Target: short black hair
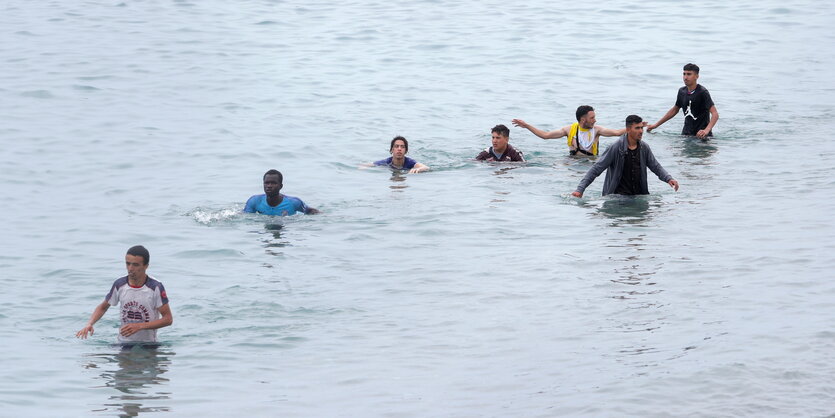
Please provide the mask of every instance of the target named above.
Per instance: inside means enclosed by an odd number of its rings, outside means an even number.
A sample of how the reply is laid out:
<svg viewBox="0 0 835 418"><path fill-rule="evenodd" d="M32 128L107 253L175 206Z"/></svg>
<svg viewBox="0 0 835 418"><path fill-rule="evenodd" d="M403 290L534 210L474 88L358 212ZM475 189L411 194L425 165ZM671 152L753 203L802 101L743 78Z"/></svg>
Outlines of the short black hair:
<svg viewBox="0 0 835 418"><path fill-rule="evenodd" d="M491 131L491 133L497 133L500 135L505 137L509 137L510 132L508 128L504 125L503 124L499 124L499 125L494 126Z"/></svg>
<svg viewBox="0 0 835 418"><path fill-rule="evenodd" d="M591 111L594 111L593 107L592 107L588 105L582 105L577 108L576 113L576 118L578 122L579 122L581 118Z"/></svg>
<svg viewBox="0 0 835 418"><path fill-rule="evenodd" d="M278 175L279 179L279 184L283 184L283 177L282 173L275 169L269 169L264 175L262 179L263 180L265 179L267 175Z"/></svg>
<svg viewBox="0 0 835 418"><path fill-rule="evenodd" d="M129 255L142 257L144 261L143 265L148 265L150 257L149 252L144 246L140 245L136 245L128 249L126 254Z"/></svg>
<svg viewBox="0 0 835 418"><path fill-rule="evenodd" d="M634 124L643 122L642 118L636 115L630 115L626 117L625 122L625 126L628 127Z"/></svg>
<svg viewBox="0 0 835 418"><path fill-rule="evenodd" d="M396 141L401 140L404 142L405 147L405 151L408 152L408 142L404 137L400 136L396 136L391 140L390 147L390 151L392 150L394 145Z"/></svg>
<svg viewBox="0 0 835 418"><path fill-rule="evenodd" d="M685 65L684 64L683 71L692 71L696 73L697 74L699 74L700 69L699 68L696 64L690 63L689 63Z"/></svg>

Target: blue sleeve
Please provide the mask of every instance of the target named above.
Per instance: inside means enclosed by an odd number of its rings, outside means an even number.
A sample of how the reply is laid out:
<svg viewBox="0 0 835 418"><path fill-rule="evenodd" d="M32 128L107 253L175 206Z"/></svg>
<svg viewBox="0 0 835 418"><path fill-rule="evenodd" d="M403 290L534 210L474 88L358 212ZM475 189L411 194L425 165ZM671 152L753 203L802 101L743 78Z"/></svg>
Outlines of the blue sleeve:
<svg viewBox="0 0 835 418"><path fill-rule="evenodd" d="M296 199L296 211L299 212L305 213L306 215L309 210L308 206L300 199Z"/></svg>
<svg viewBox="0 0 835 418"><path fill-rule="evenodd" d="M408 157L405 157L404 165L404 169L412 169L417 163L417 161Z"/></svg>
<svg viewBox="0 0 835 418"><path fill-rule="evenodd" d="M251 197L250 197L246 203L245 207L243 210L244 213L255 213L256 211L257 198L258 196L256 195Z"/></svg>
<svg viewBox="0 0 835 418"><path fill-rule="evenodd" d="M388 165L388 163L386 159L382 159L384 160L375 161L373 164L376 166L383 166Z"/></svg>

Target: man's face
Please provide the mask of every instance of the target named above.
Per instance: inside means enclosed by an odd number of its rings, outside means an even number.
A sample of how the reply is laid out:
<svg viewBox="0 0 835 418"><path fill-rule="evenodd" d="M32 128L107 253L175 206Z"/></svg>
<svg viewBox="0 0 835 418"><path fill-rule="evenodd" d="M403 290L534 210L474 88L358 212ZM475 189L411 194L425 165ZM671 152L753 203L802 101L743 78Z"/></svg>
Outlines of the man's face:
<svg viewBox="0 0 835 418"><path fill-rule="evenodd" d="M501 152L503 152L507 146L509 139L508 137L500 134L496 132L492 132L492 145L494 150Z"/></svg>
<svg viewBox="0 0 835 418"><path fill-rule="evenodd" d="M127 254L125 257L127 271L129 280L136 281L141 280L145 278L146 272L148 266L144 263L144 259L142 256L138 256Z"/></svg>
<svg viewBox="0 0 835 418"><path fill-rule="evenodd" d="M593 128L596 122L595 112L593 111L589 111L586 115L582 116L579 122L583 129L589 129Z"/></svg>
<svg viewBox="0 0 835 418"><path fill-rule="evenodd" d="M642 123L635 123L627 127L627 133L628 137L634 141L639 141L642 139L644 124Z"/></svg>
<svg viewBox="0 0 835 418"><path fill-rule="evenodd" d="M695 86L699 76L699 74L693 71L687 70L683 72L683 80L686 86L690 87L691 86Z"/></svg>
<svg viewBox="0 0 835 418"><path fill-rule="evenodd" d="M402 140L398 140L394 142L390 151L393 157L397 159L400 159L404 157L406 153L406 144Z"/></svg>
<svg viewBox="0 0 835 418"><path fill-rule="evenodd" d="M277 196L282 187L282 184L277 174L269 174L264 177L263 183L264 191L267 196Z"/></svg>

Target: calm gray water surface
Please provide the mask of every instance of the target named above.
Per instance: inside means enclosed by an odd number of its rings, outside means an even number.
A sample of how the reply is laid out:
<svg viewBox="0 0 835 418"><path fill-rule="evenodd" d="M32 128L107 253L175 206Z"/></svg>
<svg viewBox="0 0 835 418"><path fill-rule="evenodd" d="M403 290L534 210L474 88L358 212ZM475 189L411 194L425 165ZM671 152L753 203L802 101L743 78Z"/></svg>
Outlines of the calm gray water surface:
<svg viewBox="0 0 835 418"><path fill-rule="evenodd" d="M829 416L835 412L834 238L830 215L835 212L833 171L835 6L825 2L614 1L597 4L415 1L309 2L132 1L32 2L11 0L0 5L0 142L2 272L0 415L7 416L576 416ZM680 137L681 115L644 139L682 187L677 193L652 177L649 196L632 199L601 198L602 176L581 200L568 197L591 163L566 157L565 140L543 141L520 128L511 129L511 140L531 161L522 166L478 164L470 159L489 143L489 127L519 117L548 130L567 125L579 104L595 105L599 125L617 128L630 112L655 122L674 102L683 63L697 62L722 116L709 143ZM123 251L140 242L151 250L150 272L166 285L176 322L160 331L163 347L124 353L113 347L119 319L111 309L88 341L73 337L123 269ZM284 171L285 191L325 213L279 219L238 214L248 196L261 192L260 175L270 167ZM429 174L403 175L356 166L388 156L388 140L399 134L411 139L410 155L434 168Z"/></svg>

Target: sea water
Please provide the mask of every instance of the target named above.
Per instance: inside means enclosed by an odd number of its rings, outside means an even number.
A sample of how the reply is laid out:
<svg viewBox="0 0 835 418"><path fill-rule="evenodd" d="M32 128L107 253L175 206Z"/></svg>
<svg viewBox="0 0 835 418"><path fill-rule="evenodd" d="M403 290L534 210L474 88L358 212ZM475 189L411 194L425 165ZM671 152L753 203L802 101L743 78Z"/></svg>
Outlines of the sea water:
<svg viewBox="0 0 835 418"><path fill-rule="evenodd" d="M832 81L835 7L827 2L614 1L601 3L412 1L289 2L285 1L145 1L13 2L0 5L0 141L2 309L0 313L0 416L457 416L706 416L827 416L835 413L835 352L833 260L835 85ZM649 174L649 197L601 197L602 175L580 200L569 196L593 162L569 157L564 139L544 141L523 129L511 127L510 143L526 153L526 164L482 164L471 159L489 144L491 127L519 118L548 131L569 125L579 104L594 105L599 125L618 129L630 113L655 123L674 103L684 63L696 62L721 116L711 141L680 137L681 114L644 138L664 167L682 184L678 193ZM135 243L150 248L150 274L165 284L175 321L159 332L161 347L124 349L114 346L119 318L111 308L86 341L74 338L116 278L124 275L123 255ZM284 172L284 193L299 197L323 214L277 218L239 213L248 197L262 192L261 175L272 167ZM409 156L432 167L429 173L408 174L356 167L388 156L389 140L397 134L410 139Z"/></svg>

